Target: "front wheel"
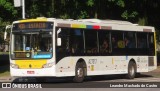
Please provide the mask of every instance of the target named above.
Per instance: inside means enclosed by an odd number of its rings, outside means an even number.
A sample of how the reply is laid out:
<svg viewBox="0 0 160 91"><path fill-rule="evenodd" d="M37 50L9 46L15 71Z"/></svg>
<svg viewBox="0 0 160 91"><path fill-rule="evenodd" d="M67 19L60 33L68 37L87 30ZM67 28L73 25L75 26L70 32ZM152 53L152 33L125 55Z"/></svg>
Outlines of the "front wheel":
<svg viewBox="0 0 160 91"><path fill-rule="evenodd" d="M83 82L85 75L85 69L83 65L85 65L81 62L80 62L76 64L75 73L75 77L73 79L74 82Z"/></svg>
<svg viewBox="0 0 160 91"><path fill-rule="evenodd" d="M128 70L127 78L130 79L134 79L136 74L136 68L137 70L136 65L136 63L132 61L130 63L129 61Z"/></svg>

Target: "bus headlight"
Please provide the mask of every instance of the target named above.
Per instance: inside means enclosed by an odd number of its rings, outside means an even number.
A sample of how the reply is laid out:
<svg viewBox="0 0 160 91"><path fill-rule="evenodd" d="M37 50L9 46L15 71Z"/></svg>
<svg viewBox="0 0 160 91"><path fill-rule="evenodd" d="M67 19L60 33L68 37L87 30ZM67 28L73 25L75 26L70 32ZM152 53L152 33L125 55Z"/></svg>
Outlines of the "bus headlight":
<svg viewBox="0 0 160 91"><path fill-rule="evenodd" d="M55 64L53 63L49 63L45 64L41 67L44 68L49 68L53 66Z"/></svg>
<svg viewBox="0 0 160 91"><path fill-rule="evenodd" d="M19 66L16 64L10 63L10 66L13 68L19 69Z"/></svg>

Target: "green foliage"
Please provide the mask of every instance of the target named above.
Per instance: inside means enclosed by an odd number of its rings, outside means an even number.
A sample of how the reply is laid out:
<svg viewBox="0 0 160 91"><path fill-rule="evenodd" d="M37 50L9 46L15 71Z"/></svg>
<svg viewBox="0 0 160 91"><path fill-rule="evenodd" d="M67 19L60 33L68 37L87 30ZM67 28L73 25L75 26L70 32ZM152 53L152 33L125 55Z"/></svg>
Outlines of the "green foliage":
<svg viewBox="0 0 160 91"><path fill-rule="evenodd" d="M87 5L92 7L94 4L94 0L88 0L86 3Z"/></svg>
<svg viewBox="0 0 160 91"><path fill-rule="evenodd" d="M109 0L107 1L112 2L121 7L125 7L125 2L124 1L126 0Z"/></svg>
<svg viewBox="0 0 160 91"><path fill-rule="evenodd" d="M158 27L160 23L160 21L154 23L154 21L159 20L160 13L158 12L160 7L160 2L156 0L25 0L26 17L29 18L34 18L42 16L47 17L63 18L64 19L69 18L76 19L91 18L108 19L112 19L125 20L141 24L142 25L148 25L157 26L159 30L160 28L160 27ZM0 0L0 26L5 25L15 20L22 19L22 11L21 7L15 8L13 4L13 0ZM157 12L153 11L156 10Z"/></svg>
<svg viewBox="0 0 160 91"><path fill-rule="evenodd" d="M0 9L1 7L0 16L2 18L6 18L6 16L5 14L9 14L10 15L6 15L9 17L13 16L14 18L18 12L17 11L14 7L10 0L0 0Z"/></svg>
<svg viewBox="0 0 160 91"><path fill-rule="evenodd" d="M125 3L124 0L116 0L116 4L119 6L124 8L125 7Z"/></svg>
<svg viewBox="0 0 160 91"><path fill-rule="evenodd" d="M30 11L31 9L30 13L30 17L34 17L33 18L39 15L38 10L38 5L34 4L29 8L31 8Z"/></svg>
<svg viewBox="0 0 160 91"><path fill-rule="evenodd" d="M82 19L90 17L89 16L86 11L81 11L79 17L78 15L78 19Z"/></svg>
<svg viewBox="0 0 160 91"><path fill-rule="evenodd" d="M144 18L139 18L138 23L139 25L143 25L143 26L147 25L147 17L142 17Z"/></svg>
<svg viewBox="0 0 160 91"><path fill-rule="evenodd" d="M64 13L66 14L60 15L60 18L65 19L69 19L70 18L68 14Z"/></svg>
<svg viewBox="0 0 160 91"><path fill-rule="evenodd" d="M122 13L121 17L127 20L127 19L136 17L138 14L136 11L132 11L132 13L130 13L126 10Z"/></svg>

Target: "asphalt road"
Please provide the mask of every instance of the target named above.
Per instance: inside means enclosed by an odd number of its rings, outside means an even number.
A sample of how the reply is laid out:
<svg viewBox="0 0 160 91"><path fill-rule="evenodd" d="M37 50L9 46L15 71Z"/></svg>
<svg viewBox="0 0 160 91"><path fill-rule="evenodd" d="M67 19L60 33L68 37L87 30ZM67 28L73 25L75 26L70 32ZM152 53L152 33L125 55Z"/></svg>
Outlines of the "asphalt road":
<svg viewBox="0 0 160 91"><path fill-rule="evenodd" d="M16 82L24 84L27 83L36 84L34 83L38 84L42 84L42 87L45 88L116 88L111 86L113 83L113 85L117 85L121 84L119 85L130 84L135 84L142 85L143 83L146 84L150 83L151 85L157 82L159 82L157 87L160 87L160 78L154 77L151 75L141 74L134 79L126 79L124 75L115 75L105 76L101 76L87 77L83 83L73 83L71 80L71 78L45 78L45 80L43 79L39 80L42 82L37 81L35 78L13 78L5 82L9 82L16 83Z"/></svg>
<svg viewBox="0 0 160 91"><path fill-rule="evenodd" d="M29 82L29 84L40 84L42 85L42 89L15 89L17 88L12 89L12 91L16 91L20 90L27 91L47 91L108 91L106 90L113 91L140 91L138 90L145 91L159 91L160 85L160 83L157 84L156 82L160 82L160 78L155 77L151 75L146 74L142 74L140 75L134 79L130 79L130 80L125 78L124 75L117 75L105 76L87 77L83 83L74 83L70 80L72 79L60 78L48 78L44 81L46 82L38 83L37 83L35 78L13 78L7 81L8 82L12 82L12 83L16 82L20 82L22 84L26 84L26 82ZM0 89L0 91L8 91L8 89ZM119 87L113 87L115 86L121 86ZM128 88L127 86L128 84ZM143 87L144 86L146 87Z"/></svg>

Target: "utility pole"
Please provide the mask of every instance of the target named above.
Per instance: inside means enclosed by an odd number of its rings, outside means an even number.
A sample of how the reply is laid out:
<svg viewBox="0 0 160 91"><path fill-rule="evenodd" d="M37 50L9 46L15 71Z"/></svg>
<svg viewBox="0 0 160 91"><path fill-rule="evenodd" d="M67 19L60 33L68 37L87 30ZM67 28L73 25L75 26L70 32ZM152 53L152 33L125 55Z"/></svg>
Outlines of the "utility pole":
<svg viewBox="0 0 160 91"><path fill-rule="evenodd" d="M22 0L22 18L25 19L25 0Z"/></svg>
<svg viewBox="0 0 160 91"><path fill-rule="evenodd" d="M22 5L22 19L25 19L25 0L14 0L14 6L17 7L21 7Z"/></svg>

